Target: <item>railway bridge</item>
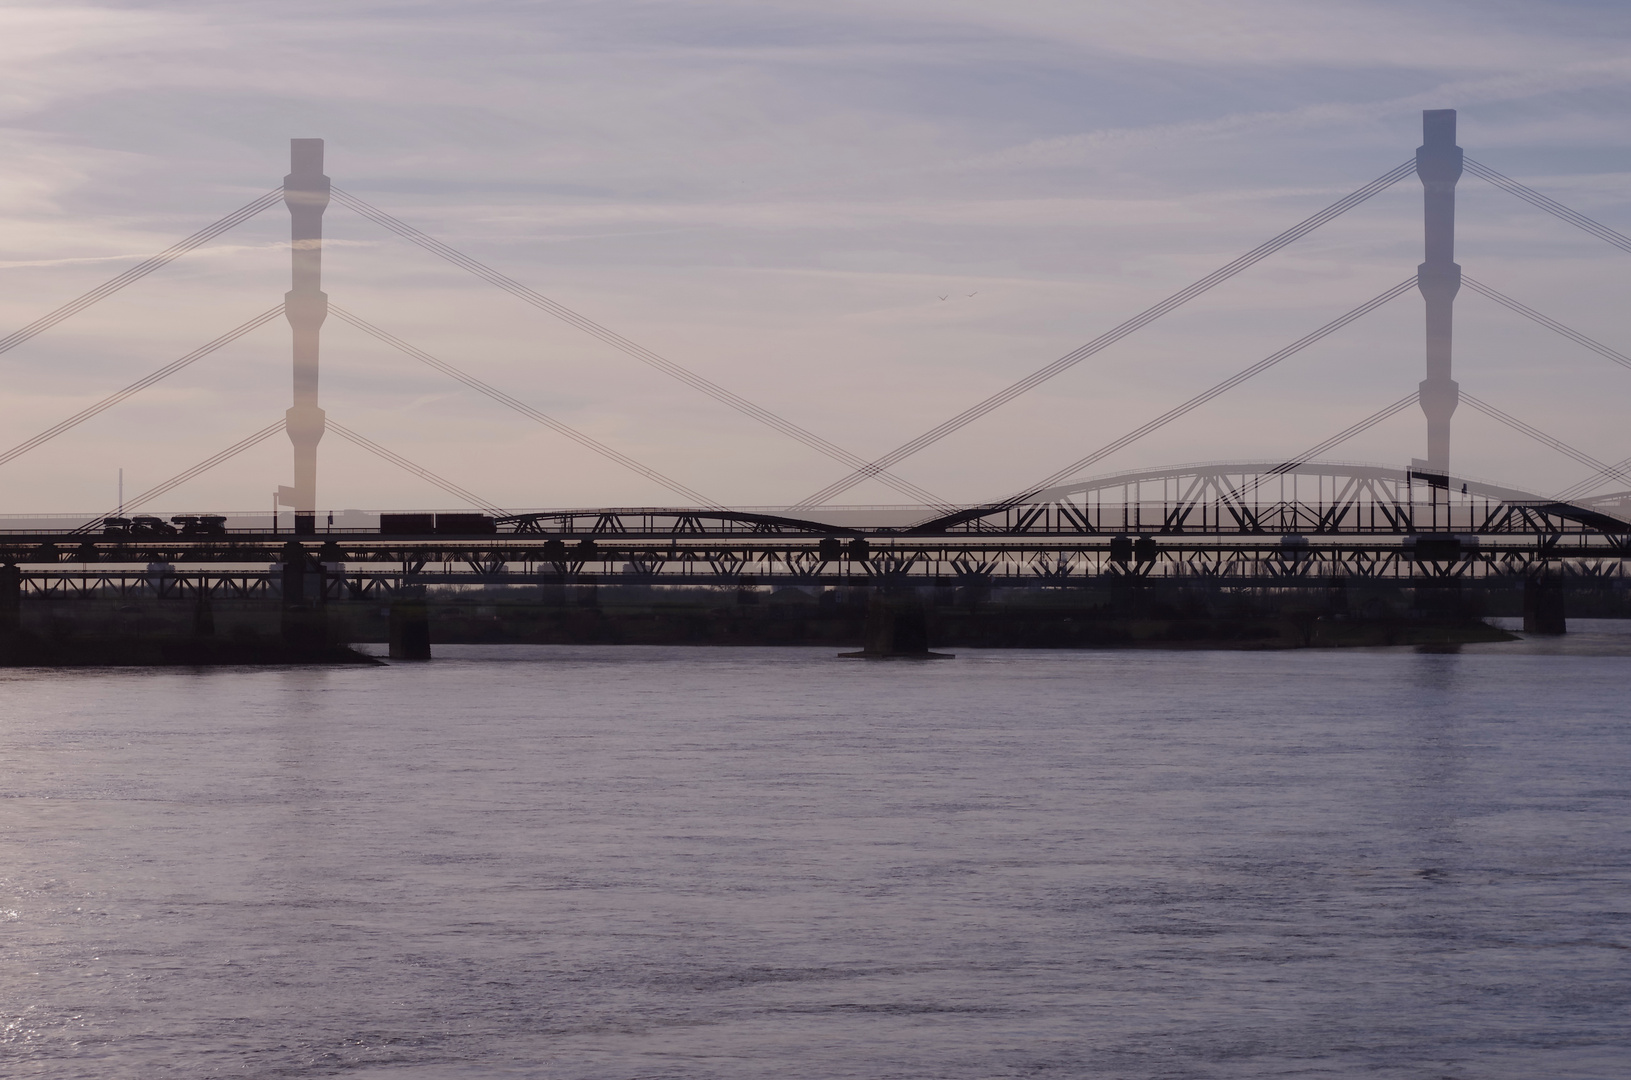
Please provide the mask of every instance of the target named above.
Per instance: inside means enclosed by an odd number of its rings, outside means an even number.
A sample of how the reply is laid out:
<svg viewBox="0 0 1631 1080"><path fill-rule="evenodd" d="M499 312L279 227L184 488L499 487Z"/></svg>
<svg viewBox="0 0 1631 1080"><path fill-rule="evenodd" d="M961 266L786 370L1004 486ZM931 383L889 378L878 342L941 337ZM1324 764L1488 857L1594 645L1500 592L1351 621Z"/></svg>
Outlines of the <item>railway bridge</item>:
<svg viewBox="0 0 1631 1080"><path fill-rule="evenodd" d="M1452 377L1453 303L1465 288L1628 370L1631 357L1465 274L1454 260L1456 187L1466 172L1630 254L1630 238L1465 155L1456 143L1454 110L1428 110L1416 155L1236 259L878 458L863 457L617 333L332 184L324 173L322 140L294 139L283 185L0 340L0 353L14 348L282 201L291 214L291 289L278 305L1 453L4 466L260 327L284 318L293 338L293 403L282 417L109 512L75 524L0 532L0 610L27 594L280 597L286 605L419 594L425 586L615 583L763 588L1068 588L1125 585L1153 588L1330 589L1334 583L1374 582L1414 589L1581 585L1624 590L1631 547L1631 459L1605 462L1463 390ZM330 301L321 286L322 217L334 203L843 466L845 472L819 491L772 509L730 508ZM905 461L1138 331L1413 174L1423 185L1424 261L1398 283L1339 317L1018 491L974 505L949 504L898 473ZM321 328L328 317L339 319L492 400L662 486L678 498L670 506L511 513L326 415L317 397ZM1321 442L1277 461L1195 463L1095 476L1098 463L1408 292L1424 303L1424 377L1418 386ZM318 446L330 432L421 478L475 511L380 516L378 524L324 523L318 513ZM292 483L278 489L293 529L237 523L223 516L137 514L188 481L278 434L292 442ZM1552 494L1522 491L1462 475L1451 464L1451 417L1464 404L1589 471L1576 485ZM1333 461L1331 451L1384 420L1417 407L1425 420L1424 456L1392 468ZM866 520L832 510L831 501L868 479L885 483L906 501Z"/></svg>

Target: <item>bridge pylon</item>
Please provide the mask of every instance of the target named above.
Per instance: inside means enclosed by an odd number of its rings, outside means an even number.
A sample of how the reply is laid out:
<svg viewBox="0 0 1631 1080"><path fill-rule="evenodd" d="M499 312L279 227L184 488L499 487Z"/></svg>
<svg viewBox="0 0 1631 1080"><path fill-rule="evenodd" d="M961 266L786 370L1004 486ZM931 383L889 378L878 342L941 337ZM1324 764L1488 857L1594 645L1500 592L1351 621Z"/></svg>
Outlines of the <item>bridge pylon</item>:
<svg viewBox="0 0 1631 1080"><path fill-rule="evenodd" d="M1461 267L1454 261L1456 185L1463 171L1463 151L1456 144L1456 111L1452 109L1423 110L1423 144L1416 152L1416 170L1423 184L1425 260L1418 267L1417 283L1425 302L1425 345L1426 377L1420 384L1420 405L1428 421L1427 458L1416 465L1434 476L1448 476L1451 418L1459 402L1459 385L1451 378L1452 356L1453 303L1461 284Z"/></svg>
<svg viewBox="0 0 1631 1080"><path fill-rule="evenodd" d="M293 404L286 414L288 435L293 446L294 486L279 488L278 503L294 508L296 535L313 535L316 531L317 446L325 431L327 417L318 404L320 330L328 312L328 298L321 288L322 217L330 198L330 180L323 172L324 143L322 139L291 139L291 172L284 180L283 198L291 214L291 289L285 296L285 314L291 326L293 342Z"/></svg>

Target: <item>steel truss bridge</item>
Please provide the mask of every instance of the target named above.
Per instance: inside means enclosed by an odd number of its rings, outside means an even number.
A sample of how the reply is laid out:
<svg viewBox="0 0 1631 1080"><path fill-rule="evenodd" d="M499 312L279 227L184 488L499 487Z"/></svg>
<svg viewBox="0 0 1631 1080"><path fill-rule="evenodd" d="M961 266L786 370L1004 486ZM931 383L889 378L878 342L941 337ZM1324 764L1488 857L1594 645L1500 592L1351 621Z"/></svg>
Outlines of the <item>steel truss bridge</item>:
<svg viewBox="0 0 1631 1080"><path fill-rule="evenodd" d="M791 516L684 508L632 508L548 512L492 519L492 533L397 535L338 533L298 539L262 531L164 537L59 534L11 535L0 541L0 554L22 565L28 591L59 596L93 593L249 598L277 596L292 552L304 553L304 571L320 578L325 599L369 599L423 584L587 584L740 587L939 586L1076 588L1139 584L1247 589L1329 588L1334 580L1429 588L1465 583L1510 584L1549 570L1576 580L1624 587L1631 550L1631 524L1598 510L1488 484L1365 465L1228 463L1184 466L1112 475L1041 491L1030 500L927 517L916 524L885 528L843 527Z"/></svg>
<svg viewBox="0 0 1631 1080"><path fill-rule="evenodd" d="M1454 191L1463 170L1630 254L1630 238L1461 154L1452 110L1428 110L1416 156L1194 283L878 458L855 454L570 309L331 184L322 171L322 140L293 139L291 172L282 186L1 340L3 354L282 200L291 212L292 289L282 303L0 454L3 466L282 316L294 332L294 406L281 418L76 530L0 534L0 560L23 592L55 596L94 595L374 598L429 584L612 584L734 587L943 586L1060 588L1129 585L1264 589L1327 587L1336 580L1420 587L1507 583L1544 574L1621 588L1631 550L1631 459L1607 463L1467 392L1450 377L1452 304L1463 287L1628 370L1631 357L1465 275L1454 261ZM847 474L776 514L731 509L329 301L321 289L322 214L330 200L638 361L844 465ZM1423 181L1425 260L1411 276L1290 344L1005 498L969 507L949 503L896 473L901 463L1233 277L1413 173ZM486 397L675 493L685 505L513 514L329 417L317 404L319 328L330 314ZM1100 462L1408 292L1419 292L1426 308L1426 377L1415 390L1285 461L1187 465L1079 479ZM444 528L427 518L418 531L322 532L316 515L317 444L330 431L485 512L448 515ZM278 433L293 444L295 483L278 497L294 511L292 531L225 529L220 518L186 517L184 529L126 515ZM1458 476L1449 467L1450 416L1462 403L1592 470L1582 481L1548 497ZM1388 418L1418 405L1427 420L1427 456L1402 469L1327 462L1329 451ZM907 524L857 524L822 507L866 480L883 483L922 506Z"/></svg>

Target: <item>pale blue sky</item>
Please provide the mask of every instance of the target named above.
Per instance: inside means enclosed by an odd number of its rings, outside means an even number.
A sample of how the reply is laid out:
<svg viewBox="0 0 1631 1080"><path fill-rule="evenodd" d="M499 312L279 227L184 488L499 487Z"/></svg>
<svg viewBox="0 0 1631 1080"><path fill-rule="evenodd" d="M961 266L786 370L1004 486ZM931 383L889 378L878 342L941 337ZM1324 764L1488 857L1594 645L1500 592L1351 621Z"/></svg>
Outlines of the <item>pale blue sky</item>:
<svg viewBox="0 0 1631 1080"><path fill-rule="evenodd" d="M333 181L632 338L862 455L876 455L1075 347L1412 155L1422 108L1458 108L1467 154L1631 233L1631 6L1606 3L1011 2L499 3L12 3L0 3L0 334L30 320L281 181L290 137L325 137ZM796 500L841 474L840 467L388 236L336 205L329 212L325 287L335 301L720 501L763 506ZM957 501L994 497L1039 478L1410 275L1420 256L1419 185L1412 179L1177 313L901 466L902 475ZM286 287L286 216L280 208L3 357L9 389L0 406L8 446L274 304ZM672 496L331 321L325 331L323 401L331 416L505 506L655 504ZM121 465L133 490L155 483L275 419L288 404L288 332L278 323L6 467L0 477L1 510L105 510ZM1293 454L1410 390L1421 377L1420 300L1408 296L1097 469ZM1457 376L1464 388L1604 459L1623 458L1630 374L1464 292L1458 304ZM1468 273L1624 350L1631 258L1468 177L1462 181L1460 260ZM1545 491L1571 484L1583 470L1461 408L1453 458L1457 471ZM439 506L449 497L328 436L319 489L325 508ZM289 476L287 442L266 443L169 497L161 510L252 509ZM1423 421L1410 411L1336 452L1342 459L1400 463L1422 452ZM888 489L864 485L848 501L895 502Z"/></svg>

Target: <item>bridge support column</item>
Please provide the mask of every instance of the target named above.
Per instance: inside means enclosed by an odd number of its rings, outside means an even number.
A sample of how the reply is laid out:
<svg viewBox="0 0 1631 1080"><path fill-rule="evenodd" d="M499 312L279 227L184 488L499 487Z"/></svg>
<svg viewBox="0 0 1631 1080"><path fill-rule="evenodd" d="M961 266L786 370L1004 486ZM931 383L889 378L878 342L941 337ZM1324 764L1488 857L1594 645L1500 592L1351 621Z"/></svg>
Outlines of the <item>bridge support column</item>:
<svg viewBox="0 0 1631 1080"><path fill-rule="evenodd" d="M424 586L404 586L391 605L389 632L389 658L402 660L431 660L430 628Z"/></svg>
<svg viewBox="0 0 1631 1080"><path fill-rule="evenodd" d="M14 562L6 561L0 568L0 644L11 642L19 635L21 626L22 571Z"/></svg>
<svg viewBox="0 0 1631 1080"><path fill-rule="evenodd" d="M576 589L576 601L579 608L592 609L598 609L600 605L598 574L590 573L581 573L575 575Z"/></svg>
<svg viewBox="0 0 1631 1080"><path fill-rule="evenodd" d="M330 199L330 180L323 172L323 139L291 139L291 173L284 179L284 200L291 214L291 290L286 294L285 313L293 334L293 405L286 413L287 433L293 445L294 487L279 489L279 502L295 510L295 535L316 534L317 446L325 431L325 413L318 406L319 354L320 328L327 315L328 298L321 288L322 215Z"/></svg>
<svg viewBox="0 0 1631 1080"><path fill-rule="evenodd" d="M567 603L565 579L566 575L560 572L554 573L544 573L539 575L540 587L540 603L547 607L564 607Z"/></svg>
<svg viewBox="0 0 1631 1080"><path fill-rule="evenodd" d="M1423 110L1423 144L1416 153L1417 171L1423 184L1425 261L1418 267L1418 286L1425 303L1425 335L1426 377L1420 384L1420 404L1428 423L1427 459L1421 463L1429 473L1448 476L1451 418L1459 402L1459 386L1452 378L1453 303L1461 283L1461 268L1454 261L1455 219L1455 189L1463 167L1463 152L1456 144L1456 110Z"/></svg>
<svg viewBox="0 0 1631 1080"><path fill-rule="evenodd" d="M839 655L847 658L947 658L949 654L932 653L928 648L927 616L922 599L914 587L875 587L870 597L865 626L863 650Z"/></svg>
<svg viewBox="0 0 1631 1080"><path fill-rule="evenodd" d="M1555 573L1543 573L1525 578L1523 597L1523 630L1527 633L1550 635L1566 634L1565 604L1562 578Z"/></svg>
<svg viewBox="0 0 1631 1080"><path fill-rule="evenodd" d="M282 589L281 636L286 647L296 652L321 653L330 646L326 605L324 601L323 570L297 542L291 541L284 547L282 562Z"/></svg>
<svg viewBox="0 0 1631 1080"><path fill-rule="evenodd" d="M215 624L210 592L207 579L203 579L200 583L193 618L193 632L195 637L212 637L215 632Z"/></svg>

